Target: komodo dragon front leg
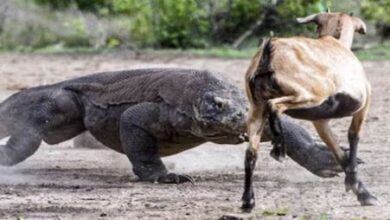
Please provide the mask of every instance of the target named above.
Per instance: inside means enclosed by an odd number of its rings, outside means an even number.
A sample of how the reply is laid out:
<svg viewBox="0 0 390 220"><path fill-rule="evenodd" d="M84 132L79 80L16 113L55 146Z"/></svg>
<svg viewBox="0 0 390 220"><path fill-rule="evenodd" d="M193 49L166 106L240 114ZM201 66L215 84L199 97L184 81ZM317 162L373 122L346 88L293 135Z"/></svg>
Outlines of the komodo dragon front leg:
<svg viewBox="0 0 390 220"><path fill-rule="evenodd" d="M161 117L160 106L159 104L145 102L131 107L122 113L120 120L120 137L123 149L133 166L133 172L139 177L141 181L149 181L161 183L176 183L193 182L192 178L186 175L182 175L168 172L160 157L158 142L158 139L155 134L166 130L167 122L163 119L168 117Z"/></svg>

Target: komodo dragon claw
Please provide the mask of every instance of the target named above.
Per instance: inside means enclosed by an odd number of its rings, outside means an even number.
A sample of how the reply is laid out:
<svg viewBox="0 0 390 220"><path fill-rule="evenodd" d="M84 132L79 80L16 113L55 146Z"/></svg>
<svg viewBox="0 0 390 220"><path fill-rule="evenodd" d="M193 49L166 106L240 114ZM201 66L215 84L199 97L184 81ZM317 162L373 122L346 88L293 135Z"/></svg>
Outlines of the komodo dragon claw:
<svg viewBox="0 0 390 220"><path fill-rule="evenodd" d="M188 175L177 174L173 173L167 173L169 174L159 176L155 182L159 183L170 184L179 184L187 182L189 182L192 184L194 184L194 181L192 177Z"/></svg>

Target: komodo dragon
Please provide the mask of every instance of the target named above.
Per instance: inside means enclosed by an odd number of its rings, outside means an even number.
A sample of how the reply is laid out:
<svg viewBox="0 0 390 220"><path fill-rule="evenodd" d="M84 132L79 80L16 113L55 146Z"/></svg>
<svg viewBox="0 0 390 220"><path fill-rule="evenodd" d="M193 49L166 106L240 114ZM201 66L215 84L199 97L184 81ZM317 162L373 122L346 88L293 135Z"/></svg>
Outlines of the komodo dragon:
<svg viewBox="0 0 390 220"><path fill-rule="evenodd" d="M181 69L139 69L123 71L99 73L50 85L23 90L11 96L0 104L0 138L11 136L6 145L0 147L0 164L6 166L17 164L30 156L38 149L42 140L49 144L56 144L74 137L87 130L98 140L115 151L126 154L133 166L134 173L143 181L155 181L161 183L179 183L193 181L189 176L171 173L167 171L160 157L175 154L209 141L222 144L242 144L245 131L245 116L247 109L247 102L242 91L228 82L218 74L205 71ZM287 142L288 155L308 170L320 176L333 176L342 171L326 148L315 143L303 128L287 120L283 120ZM269 135L265 134L263 141L270 140Z"/></svg>

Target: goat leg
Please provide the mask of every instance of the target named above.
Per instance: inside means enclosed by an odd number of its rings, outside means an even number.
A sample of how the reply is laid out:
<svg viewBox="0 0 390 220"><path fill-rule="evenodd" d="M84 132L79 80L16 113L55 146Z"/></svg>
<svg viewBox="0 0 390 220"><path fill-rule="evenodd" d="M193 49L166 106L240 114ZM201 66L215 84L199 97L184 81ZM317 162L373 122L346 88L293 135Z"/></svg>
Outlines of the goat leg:
<svg viewBox="0 0 390 220"><path fill-rule="evenodd" d="M357 164L358 164L357 155L359 138L359 134L361 130L362 125L366 116L368 107L369 105L369 101L367 101L363 109L353 115L351 124L348 133L348 138L350 146L349 158L340 162L343 167L344 171L346 175L345 180L345 186L347 191L352 190L356 196L361 205L365 206L374 205L378 204L377 198L370 193L364 186L362 182L358 177L358 173Z"/></svg>
<svg viewBox="0 0 390 220"><path fill-rule="evenodd" d="M254 208L255 204L255 196L253 186L253 175L256 164L257 158L257 152L259 147L259 143L265 126L265 114L264 109L258 109L254 108L250 110L248 118L248 125L249 143L248 147L246 151L245 162L245 175L244 190L242 198L242 204L241 209L245 212L250 212ZM260 115L262 117L257 117Z"/></svg>
<svg viewBox="0 0 390 220"><path fill-rule="evenodd" d="M357 157L357 149L359 138L354 132L350 130L348 134L348 138L350 143L350 152L349 156L345 161L343 165L344 169L346 175L345 180L346 191L352 190L357 196L358 201L364 206L369 206L378 204L377 198L370 193L365 187L362 181L358 178L357 171L357 166L358 162Z"/></svg>

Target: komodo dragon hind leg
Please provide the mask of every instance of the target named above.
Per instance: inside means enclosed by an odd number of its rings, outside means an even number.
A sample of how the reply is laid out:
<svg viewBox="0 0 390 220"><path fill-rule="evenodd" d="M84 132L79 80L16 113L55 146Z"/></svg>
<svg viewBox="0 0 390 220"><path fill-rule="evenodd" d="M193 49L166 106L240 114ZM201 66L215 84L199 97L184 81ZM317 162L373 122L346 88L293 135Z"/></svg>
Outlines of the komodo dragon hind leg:
<svg viewBox="0 0 390 220"><path fill-rule="evenodd" d="M283 134L283 128L282 126L280 117L278 116L276 112L269 111L271 112L267 113L269 114L268 119L269 123L270 131L272 138L273 148L270 153L272 157L281 162L286 156L286 151L285 138Z"/></svg>
<svg viewBox="0 0 390 220"><path fill-rule="evenodd" d="M33 154L39 147L42 140L41 136L37 133L29 129L25 129L25 130L17 132L14 134L12 134L6 145L0 145L0 165L5 166L11 166L21 162Z"/></svg>
<svg viewBox="0 0 390 220"><path fill-rule="evenodd" d="M177 184L187 182L193 182L192 178L186 175L182 175L168 172L161 159L160 156L156 138L150 133L152 133L151 129L160 129L155 127L156 125L163 126L161 121L159 121L160 108L158 104L150 103L141 103L130 108L122 113L120 121L120 136L124 152L126 153L133 166L133 172L139 177L141 181L149 181L161 183L175 183Z"/></svg>
<svg viewBox="0 0 390 220"><path fill-rule="evenodd" d="M13 111L18 112L15 106L6 104L4 102L0 104L0 139L11 136L8 140L4 145L0 145L0 166L12 166L17 164L23 161L33 154L39 147L42 141L42 137L41 132L38 132L37 129L32 126L28 123L21 125L20 122L12 120L14 118L8 113ZM29 117L29 119L33 119L33 117ZM28 109L26 112L30 112ZM20 117L24 117L21 114Z"/></svg>
<svg viewBox="0 0 390 220"><path fill-rule="evenodd" d="M2 139L8 137L10 134L7 128L1 124L0 125L0 139Z"/></svg>
<svg viewBox="0 0 390 220"><path fill-rule="evenodd" d="M8 128L6 124L6 121L3 119L5 118L3 114L1 107L0 110L0 139L2 139L6 137L10 136L10 133Z"/></svg>

